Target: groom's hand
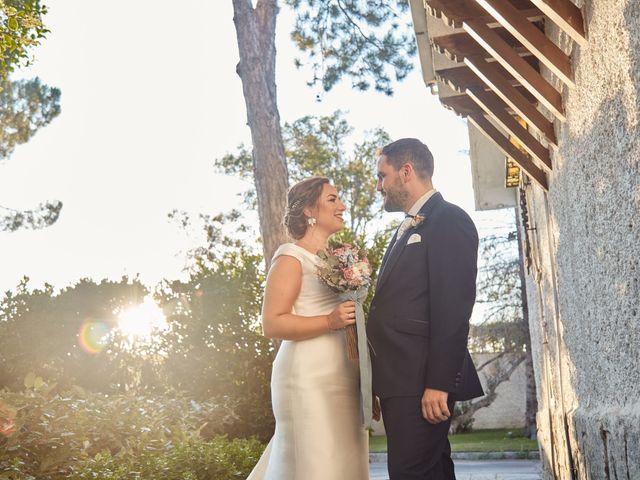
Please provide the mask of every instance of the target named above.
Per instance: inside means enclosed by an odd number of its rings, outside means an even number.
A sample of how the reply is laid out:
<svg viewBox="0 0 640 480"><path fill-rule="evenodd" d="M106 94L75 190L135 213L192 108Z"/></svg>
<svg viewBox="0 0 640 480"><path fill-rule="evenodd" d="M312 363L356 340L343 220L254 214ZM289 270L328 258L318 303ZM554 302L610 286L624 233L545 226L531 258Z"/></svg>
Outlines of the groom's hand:
<svg viewBox="0 0 640 480"><path fill-rule="evenodd" d="M434 424L440 423L447 420L451 415L449 411L447 403L448 397L448 392L427 388L424 392L421 403L423 416L429 423Z"/></svg>

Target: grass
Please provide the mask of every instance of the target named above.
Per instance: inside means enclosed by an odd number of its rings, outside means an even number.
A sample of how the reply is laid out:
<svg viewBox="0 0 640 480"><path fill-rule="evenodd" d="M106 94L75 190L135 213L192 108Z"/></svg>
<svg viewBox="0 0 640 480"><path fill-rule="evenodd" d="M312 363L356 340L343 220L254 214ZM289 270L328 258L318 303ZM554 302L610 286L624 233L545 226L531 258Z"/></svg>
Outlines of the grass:
<svg viewBox="0 0 640 480"><path fill-rule="evenodd" d="M475 452L534 451L538 449L538 445L536 440L531 440L522 436L520 429L501 429L479 430L468 433L463 433L449 436L450 443L454 452ZM386 436L375 436L370 438L370 452L375 453L386 452L387 448Z"/></svg>

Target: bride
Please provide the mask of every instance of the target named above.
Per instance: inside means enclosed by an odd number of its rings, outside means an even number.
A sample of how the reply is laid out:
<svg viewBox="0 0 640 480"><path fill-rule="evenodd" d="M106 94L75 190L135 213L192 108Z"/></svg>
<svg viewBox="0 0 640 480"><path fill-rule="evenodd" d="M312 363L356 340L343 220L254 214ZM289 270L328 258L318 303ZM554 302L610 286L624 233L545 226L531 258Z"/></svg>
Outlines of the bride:
<svg viewBox="0 0 640 480"><path fill-rule="evenodd" d="M264 335L282 341L273 365L271 384L273 410L276 421L275 433L261 458L247 480L368 480L368 435L361 423L358 364L347 359L344 327L355 322L355 304L349 301L341 303L335 294L320 282L316 275L317 252L327 247L329 237L343 228L345 207L336 190L325 177L312 177L299 182L289 190L284 224L295 243L282 244L275 253L267 279L262 314Z"/></svg>

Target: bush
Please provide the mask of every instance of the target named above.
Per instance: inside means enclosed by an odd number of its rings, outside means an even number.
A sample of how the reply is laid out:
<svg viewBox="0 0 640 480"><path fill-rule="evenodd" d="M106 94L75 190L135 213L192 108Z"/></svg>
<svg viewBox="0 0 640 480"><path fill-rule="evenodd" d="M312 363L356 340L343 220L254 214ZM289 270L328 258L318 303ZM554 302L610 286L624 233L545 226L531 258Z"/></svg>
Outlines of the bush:
<svg viewBox="0 0 640 480"><path fill-rule="evenodd" d="M138 281L124 278L120 282L83 280L56 294L50 285L42 290L30 289L26 279L15 293L7 292L0 302L0 389L19 390L26 375L31 371L64 391L79 385L86 391L108 393L111 399L131 390L156 393L165 399L167 389L185 392L193 400L225 405L234 420L216 433L226 433L231 438L256 436L264 442L272 436L274 427L270 398L270 380L273 346L258 330L264 276L261 257L241 252L219 260L216 268L193 273L188 282L162 282L155 299L163 309L169 328L155 335L150 345L127 346L130 339L117 331L118 312L138 304L148 293ZM93 344L84 336L82 327L95 324L98 333L104 328L110 332L107 344Z"/></svg>
<svg viewBox="0 0 640 480"><path fill-rule="evenodd" d="M134 479L173 480L177 479L190 480L220 480L245 479L259 459L264 447L256 439L246 440L238 439L230 441L225 437L217 437L209 442L193 440L168 449L143 451L136 455L112 455L108 452L96 455L93 459L81 463L73 468L73 473L66 478L73 480L89 479L114 480Z"/></svg>
<svg viewBox="0 0 640 480"><path fill-rule="evenodd" d="M100 476L88 477L77 476L72 478L124 478L121 467L127 469L127 478L238 478L224 473L232 470L243 471L257 461L256 453L262 449L257 441L229 442L219 434L232 427L237 420L235 413L229 405L210 402L197 402L178 392L168 392L164 395L144 395L132 392L114 395L87 392L78 386L60 393L55 385L49 386L40 378L30 374L25 380L26 390L22 393L0 392L0 401L0 439L0 470L2 479L28 479L55 480L102 469ZM154 468L187 468L181 461L192 456L189 462L195 476L151 477L131 477L130 472L141 470L150 471Z"/></svg>

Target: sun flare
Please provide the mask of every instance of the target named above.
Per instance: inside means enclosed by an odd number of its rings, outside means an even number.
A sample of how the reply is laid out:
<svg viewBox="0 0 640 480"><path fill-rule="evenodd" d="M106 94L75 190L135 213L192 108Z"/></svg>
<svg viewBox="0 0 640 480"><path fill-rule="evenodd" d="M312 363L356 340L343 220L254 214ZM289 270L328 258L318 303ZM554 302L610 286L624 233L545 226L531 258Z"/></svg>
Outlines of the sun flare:
<svg viewBox="0 0 640 480"><path fill-rule="evenodd" d="M119 314L118 327L119 332L132 343L149 343L153 341L153 337L159 333L167 330L169 326L162 310L154 301L151 297L147 297L141 304L123 311Z"/></svg>

